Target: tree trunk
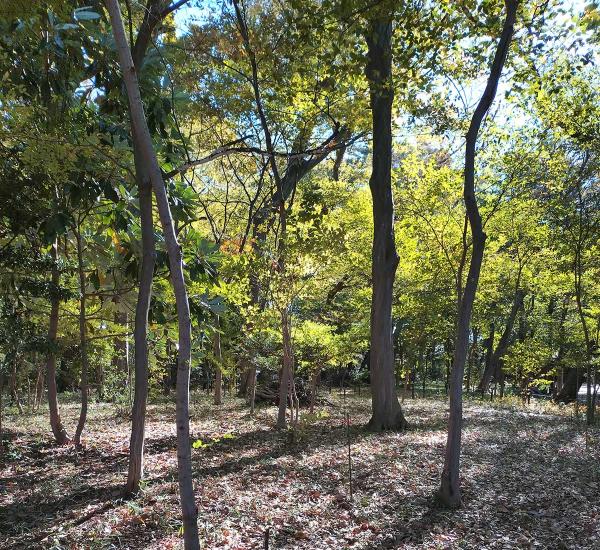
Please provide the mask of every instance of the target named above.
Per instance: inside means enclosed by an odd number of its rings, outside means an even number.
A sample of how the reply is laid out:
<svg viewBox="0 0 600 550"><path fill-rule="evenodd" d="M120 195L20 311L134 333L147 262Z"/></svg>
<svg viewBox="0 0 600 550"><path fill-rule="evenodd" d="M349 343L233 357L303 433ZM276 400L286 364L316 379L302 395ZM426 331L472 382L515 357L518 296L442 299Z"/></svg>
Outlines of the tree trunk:
<svg viewBox="0 0 600 550"><path fill-rule="evenodd" d="M19 397L17 385L17 366L19 361L16 357L13 361L13 366L10 377L9 382L9 386L10 390L11 400L17 407L20 414L24 414L24 410Z"/></svg>
<svg viewBox="0 0 600 550"><path fill-rule="evenodd" d="M477 390L481 392L482 399L484 396L486 390L483 389L484 383L484 379L490 380L493 373L491 369L492 362L492 357L494 350L495 328L495 323L492 322L490 325L489 334L486 345L487 347L485 361L482 376ZM489 387L489 381L488 384Z"/></svg>
<svg viewBox="0 0 600 550"><path fill-rule="evenodd" d="M4 383L4 374L0 368L0 451L4 452L3 451L3 415L4 405L3 401Z"/></svg>
<svg viewBox="0 0 600 550"><path fill-rule="evenodd" d="M223 386L221 364L222 360L221 343L220 320L218 315L214 315L214 321L215 325L212 339L214 367L215 369L215 379L213 399L213 403L216 405L222 405L222 392Z"/></svg>
<svg viewBox="0 0 600 550"><path fill-rule="evenodd" d="M312 374L310 386L310 413L314 413L314 408L316 401L318 384L321 370L318 366Z"/></svg>
<svg viewBox="0 0 600 550"><path fill-rule="evenodd" d="M469 394L471 385L471 376L473 364L475 360L477 353L478 331L478 327L472 327L472 335L473 341L471 345L467 367L466 382L466 388L467 394Z"/></svg>
<svg viewBox="0 0 600 550"><path fill-rule="evenodd" d="M252 376L250 390L250 410L251 414L254 414L255 406L256 392L257 372L256 367L253 367L252 372Z"/></svg>
<svg viewBox="0 0 600 550"><path fill-rule="evenodd" d="M39 362L36 383L36 388L34 402L34 412L38 411L41 404L43 398L44 388L44 371L43 364ZM38 359L37 354L36 355L36 359Z"/></svg>
<svg viewBox="0 0 600 550"><path fill-rule="evenodd" d="M481 380L479 389L483 395L488 389L490 383L493 377L497 382L501 382L501 368L502 360L508 349L518 311L523 307L523 303L525 292L523 289L517 288L515 294L512 306L506 321L506 324L497 346L486 363L486 368Z"/></svg>
<svg viewBox="0 0 600 550"><path fill-rule="evenodd" d="M461 504L461 496L459 476L462 427L462 387L465 363L468 350L469 330L471 315L483 259L486 237L478 207L475 192L475 162L478 133L484 118L494 100L497 88L508 53L514 29L518 0L505 0L506 16L501 36L494 58L484 93L473 115L466 138L464 180L464 200L472 238L472 253L465 288L458 309L454 357L450 388L450 396L447 444L439 494L440 499L445 506L455 507Z"/></svg>
<svg viewBox="0 0 600 550"><path fill-rule="evenodd" d="M367 35L368 55L366 75L369 80L373 130L372 172L369 184L372 196L374 229L372 252L372 297L370 325L370 364L372 403L372 415L367 427L374 431L390 429L405 429L407 425L397 396L394 366L394 352L392 336L392 314L393 286L398 260L395 246L394 227L394 209L391 184L392 130L391 124L393 97L392 68L392 18L371 20Z"/></svg>
<svg viewBox="0 0 600 550"><path fill-rule="evenodd" d="M128 476L126 486L126 490L130 495L137 492L144 474L144 456L145 424L148 389L148 344L147 340L148 316L151 298L153 277L155 262L155 249L152 204L152 188L145 173L139 150L134 144L134 154L136 161L136 179L139 201L142 247L142 258L135 315L134 340L134 368L135 372L134 391L134 398L132 410L132 421L129 454Z"/></svg>
<svg viewBox="0 0 600 550"><path fill-rule="evenodd" d="M586 424L589 426L594 424L595 408L593 405L592 385L593 381L592 374L592 361L593 357L592 352L594 345L591 339L589 330L583 309L582 300L582 281L581 252L579 249L576 254L575 279L575 295L578 313L584 334L586 349Z"/></svg>
<svg viewBox="0 0 600 550"><path fill-rule="evenodd" d="M51 281L51 308L49 321L48 338L48 349L46 359L46 370L50 424L56 443L62 445L70 442L70 438L62 424L60 414L57 394L56 377L56 355L60 300L59 293L60 274L58 269L57 260L57 242L55 241L52 246L51 251L52 262Z"/></svg>
<svg viewBox="0 0 600 550"><path fill-rule="evenodd" d="M577 368L565 368L563 374L563 385L556 398L556 402L572 403L570 402L576 401L581 380L579 373Z"/></svg>
<svg viewBox="0 0 600 550"><path fill-rule="evenodd" d="M75 231L77 250L78 271L80 299L79 318L80 354L81 364L81 379L80 383L81 397L81 407L79 419L74 437L74 441L75 445L81 445L81 436L87 419L88 399L88 364L87 341L86 312L86 285L83 261L83 246L80 229L78 226Z"/></svg>
<svg viewBox="0 0 600 550"><path fill-rule="evenodd" d="M293 375L293 355L290 328L290 323L287 309L282 309L281 314L282 342L283 348L283 355L282 368L280 380L279 403L277 425L277 429L285 429L287 424L286 413L288 398L292 386L291 379ZM290 407L293 407L293 403L290 399Z"/></svg>
<svg viewBox="0 0 600 550"><path fill-rule="evenodd" d="M114 353L112 359L112 365L117 373L122 374L124 382L123 385L124 387L128 385L128 375L129 371L128 358L128 336L117 336L114 340ZM117 309L114 313L114 322L117 327L127 332L129 319L127 311L122 311L118 309L121 301L119 296L117 296L112 300ZM142 250L142 263L143 261L143 248Z"/></svg>
<svg viewBox="0 0 600 550"><path fill-rule="evenodd" d="M181 247L178 242L164 183L144 114L137 76L125 34L119 7L118 0L106 0L126 90L128 96L133 134L140 148L156 198L159 215L165 239L169 260L171 278L177 307L179 338L176 409L178 470L180 497L183 520L184 546L186 550L200 550L197 520L198 510L195 503L193 485L190 438L189 411L189 387L191 352L191 321L187 291L184 277Z"/></svg>

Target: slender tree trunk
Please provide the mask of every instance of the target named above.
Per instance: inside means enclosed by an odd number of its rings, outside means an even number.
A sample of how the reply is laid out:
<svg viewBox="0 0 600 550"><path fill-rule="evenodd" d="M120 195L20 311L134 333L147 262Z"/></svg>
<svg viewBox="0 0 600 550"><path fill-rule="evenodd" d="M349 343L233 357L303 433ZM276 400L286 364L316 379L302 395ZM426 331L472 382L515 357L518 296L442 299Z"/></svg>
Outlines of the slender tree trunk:
<svg viewBox="0 0 600 550"><path fill-rule="evenodd" d="M314 412L314 408L316 401L318 384L320 376L321 368L317 367L313 373L312 372L310 387L310 412L312 413Z"/></svg>
<svg viewBox="0 0 600 550"><path fill-rule="evenodd" d="M155 249L152 204L152 187L145 174L141 159L139 148L136 154L134 150L136 161L136 177L139 201L142 247L142 258L135 315L134 340L134 364L135 376L128 472L126 487L127 493L132 494L137 492L144 474L144 451L146 411L148 391L148 344L147 340L148 316L150 306L155 259Z"/></svg>
<svg viewBox="0 0 600 550"><path fill-rule="evenodd" d="M128 96L133 134L138 143L148 170L148 174L155 194L169 259L171 278L177 307L179 338L176 410L178 470L180 497L183 518L184 546L186 550L199 550L198 519L198 510L195 502L193 486L190 438L189 411L189 386L191 351L191 321L187 291L184 277L181 247L178 242L164 183L144 114L136 72L122 22L118 0L106 0L126 90Z"/></svg>
<svg viewBox="0 0 600 550"><path fill-rule="evenodd" d="M81 377L80 385L81 395L81 407L79 419L74 437L74 441L75 445L81 445L81 436L86 423L88 406L88 366L86 314L86 285L83 261L83 244L79 226L75 231L77 250L78 271L80 299L79 310L79 331L80 343Z"/></svg>
<svg viewBox="0 0 600 550"><path fill-rule="evenodd" d="M2 450L3 444L3 417L4 405L3 401L4 385L4 374L0 368L0 450Z"/></svg>
<svg viewBox="0 0 600 550"><path fill-rule="evenodd" d="M24 410L20 400L17 384L17 366L19 362L20 358L15 358L13 362L13 368L11 372L11 376L9 382L10 391L11 395L11 399L16 405L20 414L24 414Z"/></svg>
<svg viewBox="0 0 600 550"><path fill-rule="evenodd" d="M593 404L592 386L593 382L592 373L592 354L593 344L591 340L590 333L582 303L582 277L581 254L581 250L577 249L576 253L575 270L575 294L577 309L584 335L586 347L586 425L594 425L594 420L595 412Z"/></svg>
<svg viewBox="0 0 600 550"><path fill-rule="evenodd" d="M251 414L254 414L255 406L256 391L257 373L256 367L255 366L252 370L252 376L250 390L250 410Z"/></svg>
<svg viewBox="0 0 600 550"><path fill-rule="evenodd" d="M222 359L221 344L220 321L218 316L214 314L214 329L212 341L213 349L213 354L215 374L215 378L213 398L213 403L216 405L221 405L223 399L222 395L223 385L221 365Z"/></svg>
<svg viewBox="0 0 600 550"><path fill-rule="evenodd" d="M36 381L36 387L34 403L34 411L37 412L41 404L43 398L44 388L44 370L43 365L41 362L38 366L38 369Z"/></svg>
<svg viewBox="0 0 600 550"><path fill-rule="evenodd" d="M283 347L283 355L282 368L280 380L279 403L277 425L277 429L285 429L287 424L286 413L288 399L288 395L291 391L291 379L293 375L293 356L289 318L287 310L283 309L281 313L282 341ZM293 407L293 403L290 399L290 407Z"/></svg>
<svg viewBox="0 0 600 550"><path fill-rule="evenodd" d="M489 334L487 341L487 348L485 361L482 375L478 389L481 393L482 398L484 397L486 392L493 373L492 368L492 358L494 350L495 328L495 323L492 322L490 325Z"/></svg>
<svg viewBox="0 0 600 550"><path fill-rule="evenodd" d="M427 367L429 352L427 348L425 355L422 373L422 397L425 398L426 390L426 385Z"/></svg>
<svg viewBox="0 0 600 550"><path fill-rule="evenodd" d="M494 100L497 88L508 53L514 30L518 0L505 0L506 10L506 17L485 90L471 120L466 140L464 179L464 200L472 238L472 253L465 288L458 310L454 358L451 380L447 444L439 494L442 503L451 507L459 506L461 502L460 482L459 478L462 426L462 388L465 362L468 350L469 329L473 303L475 298L484 252L486 237L478 207L475 192L475 162L477 138L483 120Z"/></svg>
<svg viewBox="0 0 600 550"><path fill-rule="evenodd" d="M142 260L139 278L139 287L136 306L134 334L134 358L135 384L132 411L132 423L130 443L128 473L126 492L131 494L139 491L139 483L143 476L144 462L145 422L148 389L148 344L147 340L148 316L151 298L153 277L156 255L154 237L154 226L152 206L152 188L138 139L133 139L133 149L136 172L135 176L139 202L142 249ZM146 11L135 42L132 55L134 66L139 71L145 57L147 48L151 41L153 32L161 19L159 0L152 0L146 4ZM131 370L128 357L127 361L130 401L131 403Z"/></svg>
<svg viewBox="0 0 600 550"><path fill-rule="evenodd" d="M70 438L62 424L59 408L56 381L56 358L57 338L59 318L59 308L60 304L59 293L60 275L57 263L57 242L55 241L52 246L51 251L52 262L51 283L51 308L49 321L48 338L48 349L46 359L46 370L50 424L56 443L62 445L70 442Z"/></svg>
<svg viewBox="0 0 600 550"><path fill-rule="evenodd" d="M472 342L468 361L466 379L466 388L467 394L469 394L471 385L471 376L473 364L477 353L478 330L477 327L472 327L472 334L473 342Z"/></svg>
<svg viewBox="0 0 600 550"><path fill-rule="evenodd" d="M128 385L129 362L128 359L128 336L117 336L114 340L114 353L112 359L112 365L115 371L123 376L124 383L123 384L124 387ZM127 332L129 319L126 311L122 311L118 308L121 301L120 296L116 296L113 301L117 309L114 313L114 321L115 325ZM143 249L142 251L142 262L143 260Z"/></svg>
<svg viewBox="0 0 600 550"><path fill-rule="evenodd" d="M368 57L366 72L370 88L370 104L372 112L373 138L372 172L369 184L372 196L374 229L372 252L372 297L370 327L370 361L372 404L372 415L368 425L369 429L376 431L392 429L404 430L407 426L397 395L394 367L394 352L392 336L392 314L393 286L398 260L395 246L394 227L394 209L391 184L392 130L391 122L393 98L392 67L392 17L370 21L367 35Z"/></svg>

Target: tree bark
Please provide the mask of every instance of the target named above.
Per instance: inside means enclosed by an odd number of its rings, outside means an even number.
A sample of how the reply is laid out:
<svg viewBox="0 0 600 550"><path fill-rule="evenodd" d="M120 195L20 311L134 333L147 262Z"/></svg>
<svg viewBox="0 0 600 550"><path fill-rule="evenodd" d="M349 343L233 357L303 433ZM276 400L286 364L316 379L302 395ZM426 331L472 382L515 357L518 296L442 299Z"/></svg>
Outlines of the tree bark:
<svg viewBox="0 0 600 550"><path fill-rule="evenodd" d="M200 550L197 520L198 510L195 503L192 473L189 416L189 386L191 351L191 322L188 298L183 269L182 251L177 239L172 216L160 167L156 156L144 113L137 76L121 17L118 0L106 0L128 99L134 139L138 142L156 198L159 215L165 239L169 260L171 278L177 307L179 338L176 409L178 470L180 497L183 518L184 546L186 550Z"/></svg>
<svg viewBox="0 0 600 550"><path fill-rule="evenodd" d="M75 231L77 251L79 286L80 297L79 312L79 326L80 348L81 370L80 391L81 389L81 407L80 414L74 437L74 441L75 445L81 445L81 436L86 423L88 406L88 366L87 339L86 314L86 288L85 275L83 261L83 244L79 226Z"/></svg>
<svg viewBox="0 0 600 550"><path fill-rule="evenodd" d="M148 314L150 306L155 260L155 249L152 204L152 187L145 173L139 150L134 154L136 161L136 177L139 201L142 247L142 258L135 315L134 340L134 368L135 372L134 391L134 398L132 410L132 424L130 441L128 473L126 488L127 493L132 494L137 492L144 473L144 456L145 424L148 389L148 344L147 340L148 320Z"/></svg>
<svg viewBox="0 0 600 550"><path fill-rule="evenodd" d="M572 403L570 402L576 401L580 385L582 380L577 368L565 368L563 375L563 384L561 389L556 398L556 402Z"/></svg>
<svg viewBox="0 0 600 550"><path fill-rule="evenodd" d="M490 383L493 377L497 382L501 381L502 360L508 349L510 342L515 322L519 311L523 306L523 302L525 294L523 289L517 288L511 308L507 318L505 327L497 346L492 353L488 361L480 383L479 390L483 395L488 389Z"/></svg>
<svg viewBox="0 0 600 550"><path fill-rule="evenodd" d="M293 355L290 328L290 324L287 309L282 309L281 314L282 340L283 350L283 355L282 368L280 380L279 403L277 425L277 429L285 429L287 425L286 412L288 400L288 395L291 391L293 371ZM293 407L293 403L290 399L290 406Z"/></svg>
<svg viewBox="0 0 600 550"><path fill-rule="evenodd" d="M37 412L41 404L43 398L44 388L44 371L43 364L39 363L38 367L38 371L36 381L36 386L34 402L33 408L34 412ZM37 360L37 353L36 358Z"/></svg>
<svg viewBox="0 0 600 550"><path fill-rule="evenodd" d="M51 281L51 307L48 332L48 349L46 359L46 370L50 424L56 443L62 445L70 442L70 439L62 423L60 415L57 392L56 379L56 354L60 299L59 294L60 275L57 263L57 242L55 241L52 246L51 251L52 262Z"/></svg>
<svg viewBox="0 0 600 550"><path fill-rule="evenodd" d="M506 16L498 46L492 64L486 87L472 117L466 138L465 155L464 186L463 195L472 238L472 250L466 284L458 309L454 357L450 386L450 398L447 442L439 495L441 502L447 506L456 507L461 504L461 495L459 478L462 426L462 389L464 370L468 347L470 320L484 254L486 237L478 207L475 192L475 164L477 139L482 122L494 100L513 34L518 4L518 0L505 0Z"/></svg>
<svg viewBox="0 0 600 550"><path fill-rule="evenodd" d="M467 395L470 391L471 385L471 380L472 370L475 359L477 355L478 343L478 328L473 326L472 331L472 335L473 341L470 349L467 367L466 382L466 387Z"/></svg>
<svg viewBox="0 0 600 550"><path fill-rule="evenodd" d="M220 321L218 315L214 315L214 331L212 337L213 355L215 374L215 378L213 398L213 405L222 405L222 396L223 386L221 365L222 359L221 344Z"/></svg>
<svg viewBox="0 0 600 550"><path fill-rule="evenodd" d="M22 405L20 399L17 386L17 367L19 360L16 356L12 362L13 366L9 382L10 393L12 402L16 404L19 414L24 414L24 410Z"/></svg>
<svg viewBox="0 0 600 550"><path fill-rule="evenodd" d="M394 352L392 336L392 308L394 279L399 259L396 252L394 230L394 208L391 184L392 136L391 122L393 98L392 67L392 18L371 20L367 34L368 57L366 69L366 75L369 81L373 131L372 173L369 183L372 197L374 229L372 252L372 297L370 327L370 362L372 405L372 415L367 427L374 431L393 429L404 430L407 426L397 395L394 367Z"/></svg>
<svg viewBox="0 0 600 550"><path fill-rule="evenodd" d="M139 491L139 483L143 476L144 462L145 420L148 390L148 344L147 340L148 316L151 298L154 269L156 257L152 205L152 189L138 141L133 139L133 148L139 204L142 248L142 262L139 277L139 286L135 316L134 339L134 362L135 378L134 398L132 410L132 425L130 442L128 475L126 491L131 494ZM136 70L140 70L155 29L164 15L160 10L160 0L149 0L132 52L133 63Z"/></svg>
<svg viewBox="0 0 600 550"><path fill-rule="evenodd" d="M317 367L312 374L311 378L310 389L310 412L313 413L317 395L317 390L321 371L321 367Z"/></svg>
<svg viewBox="0 0 600 550"><path fill-rule="evenodd" d="M129 368L128 361L128 336L117 336L114 340L114 353L112 359L112 365L114 368L116 373L121 373L124 377L123 387L127 385ZM129 320L127 312L119 310L120 298L121 297L117 296L112 300L118 310L114 312L114 324L123 329L127 332Z"/></svg>

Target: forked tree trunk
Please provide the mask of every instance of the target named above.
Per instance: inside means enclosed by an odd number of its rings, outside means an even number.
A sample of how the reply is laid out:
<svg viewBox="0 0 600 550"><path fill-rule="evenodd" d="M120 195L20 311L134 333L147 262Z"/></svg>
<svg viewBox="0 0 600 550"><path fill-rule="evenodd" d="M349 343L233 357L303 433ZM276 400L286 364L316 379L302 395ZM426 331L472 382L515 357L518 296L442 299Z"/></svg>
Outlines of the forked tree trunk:
<svg viewBox="0 0 600 550"><path fill-rule="evenodd" d="M81 445L81 436L86 423L88 406L88 366L87 339L86 314L86 288L85 275L83 261L83 245L79 226L75 231L77 251L79 286L80 297L79 312L79 331L80 343L81 377L80 385L81 397L81 406L79 419L74 437L74 441L75 445Z"/></svg>
<svg viewBox="0 0 600 550"><path fill-rule="evenodd" d="M392 336L392 314L393 286L398 260L395 246L394 227L394 209L391 184L392 130L391 124L393 97L392 68L392 18L371 20L367 34L368 56L366 72L370 88L370 104L372 111L373 136L372 172L369 184L372 196L374 229L372 252L372 293L370 337L370 362L372 405L372 416L368 424L369 429L376 431L391 429L405 429L407 425L397 395L394 368L394 352Z"/></svg>
<svg viewBox="0 0 600 550"><path fill-rule="evenodd" d="M167 247L172 282L176 303L178 319L179 340L176 399L177 449L179 485L183 521L184 545L186 550L199 550L198 519L198 510L195 503L192 473L189 416L189 386L191 351L191 321L187 291L184 277L181 247L178 243L166 190L145 117L136 72L122 22L118 0L106 0L126 90L128 96L133 135L140 148L156 198L159 215Z"/></svg>
<svg viewBox="0 0 600 550"><path fill-rule="evenodd" d="M137 492L144 474L144 451L146 411L148 391L148 344L147 340L148 320L148 314L150 306L155 259L155 249L152 204L152 186L146 177L139 150L135 153L136 163L136 177L139 201L142 247L142 260L139 278L139 287L136 306L134 334L134 368L135 372L134 393L134 398L132 410L132 423L129 454L128 476L126 486L126 490L130 495Z"/></svg>
<svg viewBox="0 0 600 550"><path fill-rule="evenodd" d="M62 424L60 414L57 394L56 375L56 354L60 300L59 293L60 275L57 263L57 242L55 241L52 246L51 251L52 264L51 279L51 305L48 334L48 349L46 359L46 372L48 392L48 400L50 421L50 425L57 444L62 445L70 442L70 438Z"/></svg>
<svg viewBox="0 0 600 550"><path fill-rule="evenodd" d="M488 389L493 377L499 383L501 376L501 363L508 349L518 311L522 308L525 294L523 289L517 288L515 294L512 306L507 318L505 328L495 349L492 353L488 361L481 380L479 389L483 395Z"/></svg>
<svg viewBox="0 0 600 550"><path fill-rule="evenodd" d="M462 387L465 363L468 351L469 329L473 303L475 298L484 252L486 236L484 232L475 194L475 163L477 138L483 120L494 100L497 88L508 53L514 29L518 0L505 0L506 15L500 39L493 61L484 93L475 110L466 137L464 179L464 202L471 232L473 246L465 288L458 309L454 358L450 386L450 396L447 444L439 494L440 499L445 506L455 507L461 504L460 482L459 478L462 426Z"/></svg>

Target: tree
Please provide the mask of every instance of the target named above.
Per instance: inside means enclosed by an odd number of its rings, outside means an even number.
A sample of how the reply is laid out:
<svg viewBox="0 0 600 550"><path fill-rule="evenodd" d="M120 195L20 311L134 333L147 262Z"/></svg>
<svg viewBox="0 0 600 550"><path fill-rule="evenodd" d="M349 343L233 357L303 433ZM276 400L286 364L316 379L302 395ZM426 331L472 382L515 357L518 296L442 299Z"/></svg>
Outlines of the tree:
<svg viewBox="0 0 600 550"><path fill-rule="evenodd" d="M448 434L441 485L439 496L444 504L454 507L460 505L461 498L459 474L462 425L462 393L464 368L467 356L471 314L477 289L484 252L486 236L484 231L475 193L475 166L477 139L482 122L494 100L504 65L506 61L515 25L518 0L505 0L506 16L485 89L472 117L465 143L464 199L472 240L472 250L465 287L459 303L456 328L455 347L450 385L450 411L448 423Z"/></svg>
<svg viewBox="0 0 600 550"><path fill-rule="evenodd" d="M370 103L372 111L373 133L372 173L369 182L372 196L374 229L372 251L372 286L370 363L372 400L372 416L369 422L369 428L376 431L391 429L405 429L407 425L397 396L394 369L394 352L392 340L392 304L394 279L398 261L395 245L394 228L394 211L391 182L392 134L391 122L393 98L392 67L392 16L381 16L370 21L367 35L368 57L366 72L370 88Z"/></svg>
<svg viewBox="0 0 600 550"><path fill-rule="evenodd" d="M148 170L148 174L157 202L161 222L166 242L177 309L179 336L179 345L177 363L177 389L176 412L178 469L180 496L183 519L185 549L190 550L200 549L197 520L198 512L195 502L193 488L189 422L189 387L191 344L191 322L187 291L183 272L182 253L175 231L171 212L160 167L157 160L143 109L135 68L126 37L117 0L106 0L129 103L133 136L139 147Z"/></svg>

